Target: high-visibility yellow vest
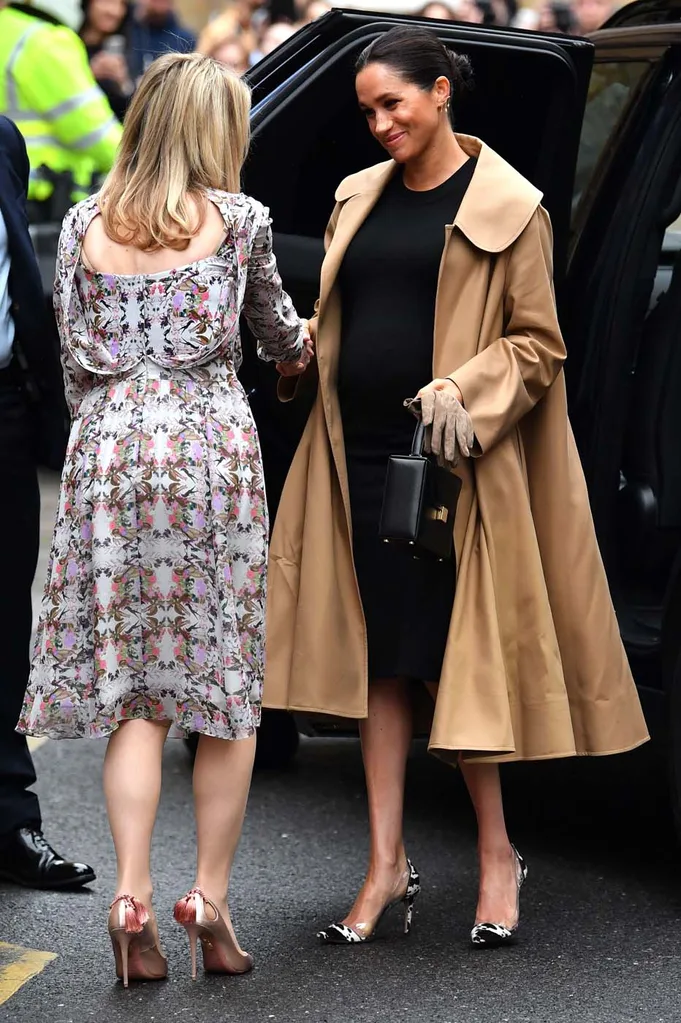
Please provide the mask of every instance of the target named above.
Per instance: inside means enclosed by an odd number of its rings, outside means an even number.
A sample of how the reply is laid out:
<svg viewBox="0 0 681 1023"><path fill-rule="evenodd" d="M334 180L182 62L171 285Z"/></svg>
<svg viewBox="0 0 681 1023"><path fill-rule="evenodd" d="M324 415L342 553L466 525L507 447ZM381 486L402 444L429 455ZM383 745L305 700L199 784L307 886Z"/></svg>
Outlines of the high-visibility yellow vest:
<svg viewBox="0 0 681 1023"><path fill-rule="evenodd" d="M10 7L0 9L0 111L16 123L26 142L30 164L29 198L38 201L48 200L54 188L45 171L70 172L75 183L74 202L91 192L93 174L109 172L123 131L105 96L96 83L90 69L86 50L80 38L68 27L53 24Z"/></svg>

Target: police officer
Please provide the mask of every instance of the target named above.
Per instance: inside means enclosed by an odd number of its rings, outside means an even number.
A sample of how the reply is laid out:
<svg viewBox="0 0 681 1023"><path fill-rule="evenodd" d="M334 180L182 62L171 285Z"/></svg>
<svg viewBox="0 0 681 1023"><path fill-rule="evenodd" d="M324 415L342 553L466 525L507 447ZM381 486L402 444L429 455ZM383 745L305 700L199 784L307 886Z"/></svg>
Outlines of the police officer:
<svg viewBox="0 0 681 1023"><path fill-rule="evenodd" d="M33 0L27 3L10 3L0 0L0 112L15 122L26 142L30 162L29 215L32 220L60 220L68 207L91 192L97 175L109 172L123 130L101 89L97 86L89 66L86 49L76 32L82 18L81 0Z"/></svg>

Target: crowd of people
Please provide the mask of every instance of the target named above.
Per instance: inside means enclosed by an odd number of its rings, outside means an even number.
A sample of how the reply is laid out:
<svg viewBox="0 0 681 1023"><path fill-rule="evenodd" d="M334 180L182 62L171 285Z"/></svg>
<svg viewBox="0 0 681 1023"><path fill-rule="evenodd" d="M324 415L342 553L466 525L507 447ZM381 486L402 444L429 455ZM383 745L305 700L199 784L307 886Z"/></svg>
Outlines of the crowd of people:
<svg viewBox="0 0 681 1023"><path fill-rule="evenodd" d="M216 59L241 75L301 27L326 14L333 6L330 0L292 0L289 11L282 12L270 7L267 0L228 0L196 36L183 24L174 0L83 0L84 20L80 34L87 47L93 73L104 89L115 112L122 116L136 80L156 56L169 50L195 50ZM507 26L573 35L583 35L596 31L616 9L613 0L549 0L542 4L523 6L516 0L431 0L423 6L415 4L413 13L428 18L498 26Z"/></svg>
<svg viewBox="0 0 681 1023"><path fill-rule="evenodd" d="M143 0L135 4L124 0L84 0L84 19L80 34L87 47L93 74L109 97L115 112L124 112L135 82L152 61L163 52L194 50L218 60L233 71L242 74L283 42L300 27L328 12L332 8L328 0L295 0L291 17L273 14L261 0L232 0L206 24L197 37L184 25L172 0Z"/></svg>
<svg viewBox="0 0 681 1023"><path fill-rule="evenodd" d="M570 35L587 35L601 27L615 10L615 4L610 0L550 0L537 6L522 6L515 0L434 0L417 11L421 16L443 20L454 20L501 27L506 26Z"/></svg>

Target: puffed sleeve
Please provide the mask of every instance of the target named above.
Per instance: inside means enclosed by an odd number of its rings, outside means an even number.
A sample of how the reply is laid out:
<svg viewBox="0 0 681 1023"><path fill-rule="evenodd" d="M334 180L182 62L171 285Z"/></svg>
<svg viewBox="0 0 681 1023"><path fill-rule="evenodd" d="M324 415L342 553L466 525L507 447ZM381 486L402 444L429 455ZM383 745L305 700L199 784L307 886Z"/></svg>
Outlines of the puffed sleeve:
<svg viewBox="0 0 681 1023"><path fill-rule="evenodd" d="M53 294L53 302L60 341L61 362L64 381L64 394L72 420L77 415L82 400L91 389L95 380L94 375L80 366L72 356L68 343L68 339L71 329L70 314L76 256L79 247L76 209L74 207L65 218L59 238Z"/></svg>
<svg viewBox="0 0 681 1023"><path fill-rule="evenodd" d="M495 340L450 375L462 392L465 407L472 419L477 443L473 453L479 455L488 451L534 407L556 380L567 354L557 318L552 279L552 231L548 213L539 206L531 220L513 245L508 264L504 298L505 335Z"/></svg>
<svg viewBox="0 0 681 1023"><path fill-rule="evenodd" d="M269 211L258 204L254 204L253 240L250 250L243 310L248 325L257 342L259 357L265 361L284 362L293 362L299 359L303 350L304 340L303 326L290 297L283 289L272 247L272 232Z"/></svg>
<svg viewBox="0 0 681 1023"><path fill-rule="evenodd" d="M91 389L95 381L94 375L81 367L71 355L67 348L62 343L61 350L61 360L64 382L64 392L71 419L76 417L83 399Z"/></svg>

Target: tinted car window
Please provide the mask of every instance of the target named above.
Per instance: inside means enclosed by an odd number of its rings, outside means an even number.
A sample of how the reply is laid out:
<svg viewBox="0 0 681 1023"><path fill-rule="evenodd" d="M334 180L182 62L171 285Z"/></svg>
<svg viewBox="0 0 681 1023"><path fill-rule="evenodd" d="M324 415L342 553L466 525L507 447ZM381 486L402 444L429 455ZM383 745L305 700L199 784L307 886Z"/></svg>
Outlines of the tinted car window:
<svg viewBox="0 0 681 1023"><path fill-rule="evenodd" d="M587 104L583 121L578 154L573 202L573 211L577 211L592 179L597 166L610 139L614 136L633 95L652 65L649 61L634 61L596 62L591 76Z"/></svg>

